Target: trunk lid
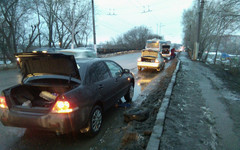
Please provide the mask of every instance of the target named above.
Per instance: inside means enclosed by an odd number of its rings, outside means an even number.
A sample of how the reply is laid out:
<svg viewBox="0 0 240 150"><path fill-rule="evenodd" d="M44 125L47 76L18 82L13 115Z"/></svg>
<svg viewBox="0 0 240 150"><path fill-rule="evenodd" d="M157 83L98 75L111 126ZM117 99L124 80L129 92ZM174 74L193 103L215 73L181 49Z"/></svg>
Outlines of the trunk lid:
<svg viewBox="0 0 240 150"><path fill-rule="evenodd" d="M15 55L18 61L18 64L21 70L24 79L27 75L31 75L38 74L36 75L47 74L54 74L59 75L70 76L78 79L81 80L77 65L75 59L73 55L56 54L42 53L20 53Z"/></svg>
<svg viewBox="0 0 240 150"><path fill-rule="evenodd" d="M142 53L142 57L152 57L157 58L158 56L158 51L150 50L143 50Z"/></svg>

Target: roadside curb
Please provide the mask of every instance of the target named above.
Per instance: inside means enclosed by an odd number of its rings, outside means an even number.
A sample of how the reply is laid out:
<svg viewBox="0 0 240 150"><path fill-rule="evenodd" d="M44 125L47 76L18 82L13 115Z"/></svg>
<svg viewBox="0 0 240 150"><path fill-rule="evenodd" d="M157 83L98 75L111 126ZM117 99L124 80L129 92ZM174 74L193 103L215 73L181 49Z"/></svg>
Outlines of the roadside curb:
<svg viewBox="0 0 240 150"><path fill-rule="evenodd" d="M181 61L179 60L175 70L172 76L171 81L169 84L164 97L160 108L157 115L154 127L147 146L146 150L157 150L159 149L160 141L163 131L165 118L167 109L168 108L170 99L172 92L176 79L177 73L179 70L179 68Z"/></svg>

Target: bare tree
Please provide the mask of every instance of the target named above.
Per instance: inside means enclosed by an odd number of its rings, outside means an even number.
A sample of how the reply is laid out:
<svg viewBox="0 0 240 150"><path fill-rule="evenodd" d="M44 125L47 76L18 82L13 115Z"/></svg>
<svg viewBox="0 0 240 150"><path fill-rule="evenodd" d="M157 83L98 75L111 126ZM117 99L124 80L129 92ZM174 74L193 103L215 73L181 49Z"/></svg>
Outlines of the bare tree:
<svg viewBox="0 0 240 150"><path fill-rule="evenodd" d="M66 5L60 9L62 10L58 12L55 15L57 19L56 23L57 37L59 41L61 47L65 48L69 47L69 46L71 42L71 35L74 30L74 39L75 45L78 47L84 45L84 41L86 46L87 45L88 37L91 31L90 12L90 2L86 1L76 1L75 3L76 7L75 5L76 10L74 12L72 11L70 3L64 4ZM71 13L75 13L74 15Z"/></svg>
<svg viewBox="0 0 240 150"><path fill-rule="evenodd" d="M119 36L115 39L113 39L109 42L106 42L103 46L104 48L111 49L124 49L128 50L133 49L139 50L144 49L146 42L148 39L157 38L162 39L162 37L158 35L152 33L151 30L144 26L138 26L140 27L135 27L132 29L128 31L124 34Z"/></svg>
<svg viewBox="0 0 240 150"><path fill-rule="evenodd" d="M205 8L203 16L202 24L202 28L200 38L199 58L202 58L202 55L205 51L210 52L208 51L213 50L217 53L216 54L214 61L215 64L220 43L221 43L221 37L224 35L233 33L239 26L239 19L235 16L234 15L230 16L226 16L227 12L235 12L237 3L236 2L240 0L235 0L234 4L233 1L231 0L225 1L221 0L217 0L215 1L209 1L205 4ZM183 17L183 23L182 21L184 28L183 27L184 35L184 44L190 48L191 49L193 49L193 45L196 26L196 18L197 8L196 3L192 8L184 12ZM206 60L208 56L208 52L203 59L204 60Z"/></svg>
<svg viewBox="0 0 240 150"><path fill-rule="evenodd" d="M21 35L21 32L25 30L25 26L22 25L23 21L25 24L28 20L28 14L30 9L30 5L29 3L28 5L26 1L13 0L10 0L6 1L1 1L0 4L0 13L1 11L0 18L0 34L2 35L4 43L6 43L5 52L6 57L13 62L15 61L13 54L16 53L21 45L19 45L23 39L25 35ZM28 44L31 45L35 39L36 39L34 34L31 33L29 34L33 36L29 36L30 39Z"/></svg>

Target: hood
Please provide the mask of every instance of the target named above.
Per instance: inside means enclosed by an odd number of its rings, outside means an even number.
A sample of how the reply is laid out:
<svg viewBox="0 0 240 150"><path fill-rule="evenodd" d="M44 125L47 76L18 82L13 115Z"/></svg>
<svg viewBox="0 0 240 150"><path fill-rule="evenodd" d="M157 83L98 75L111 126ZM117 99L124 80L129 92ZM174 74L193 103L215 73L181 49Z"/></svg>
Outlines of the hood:
<svg viewBox="0 0 240 150"><path fill-rule="evenodd" d="M19 66L21 70L24 79L27 75L40 74L52 74L70 76L75 78L80 79L80 75L78 69L75 59L73 55L56 54L42 53L20 53L15 55L18 61Z"/></svg>

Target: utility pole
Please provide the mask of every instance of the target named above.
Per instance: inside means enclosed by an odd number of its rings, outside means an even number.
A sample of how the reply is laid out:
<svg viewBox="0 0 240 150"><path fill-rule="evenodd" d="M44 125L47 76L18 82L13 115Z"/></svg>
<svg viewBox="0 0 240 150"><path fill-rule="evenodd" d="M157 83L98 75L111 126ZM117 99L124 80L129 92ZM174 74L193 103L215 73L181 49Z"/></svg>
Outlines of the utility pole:
<svg viewBox="0 0 240 150"><path fill-rule="evenodd" d="M94 0L92 0L92 14L93 28L93 35L94 45L94 49L97 54L96 38L95 25L95 21L94 8Z"/></svg>
<svg viewBox="0 0 240 150"><path fill-rule="evenodd" d="M199 9L198 16L197 31L196 40L194 44L194 49L192 57L192 60L197 60L198 56L199 49L200 33L201 29L202 19L204 4L204 0L201 0L201 3L200 0L198 2L198 7ZM200 3L200 7L199 5Z"/></svg>

